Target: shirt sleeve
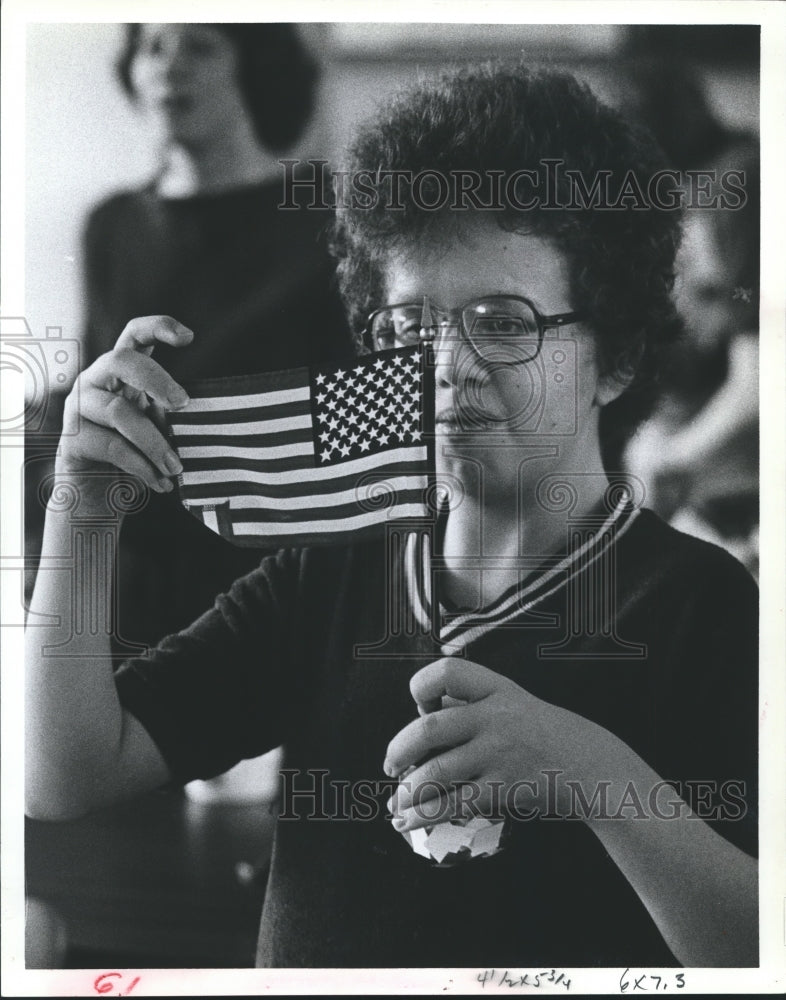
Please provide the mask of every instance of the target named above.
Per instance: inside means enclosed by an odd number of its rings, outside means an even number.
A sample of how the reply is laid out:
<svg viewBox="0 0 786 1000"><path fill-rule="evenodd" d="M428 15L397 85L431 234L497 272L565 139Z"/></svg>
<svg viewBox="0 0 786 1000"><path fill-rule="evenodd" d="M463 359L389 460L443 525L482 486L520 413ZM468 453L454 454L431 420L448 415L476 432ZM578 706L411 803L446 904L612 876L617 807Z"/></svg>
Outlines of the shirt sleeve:
<svg viewBox="0 0 786 1000"><path fill-rule="evenodd" d="M234 583L228 593L218 596L213 607L185 630L167 638L145 655L125 661L114 676L121 704L139 719L154 740L176 779L182 782L219 775L242 759L255 757L285 742L295 717L300 688L307 684L303 657L299 656L296 641L298 612L299 553L289 549L263 560L259 568Z"/></svg>

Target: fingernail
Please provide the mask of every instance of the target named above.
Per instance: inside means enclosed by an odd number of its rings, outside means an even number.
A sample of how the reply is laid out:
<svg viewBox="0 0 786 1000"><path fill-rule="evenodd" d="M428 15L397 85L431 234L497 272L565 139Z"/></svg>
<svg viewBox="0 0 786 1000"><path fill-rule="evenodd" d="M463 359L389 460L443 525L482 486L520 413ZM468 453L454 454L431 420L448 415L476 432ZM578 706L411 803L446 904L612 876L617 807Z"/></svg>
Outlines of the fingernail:
<svg viewBox="0 0 786 1000"><path fill-rule="evenodd" d="M183 467L181 462L177 455L172 452L165 457L165 464L168 470L173 474L178 474L182 472Z"/></svg>
<svg viewBox="0 0 786 1000"><path fill-rule="evenodd" d="M395 773L393 766L390 760L386 759L383 765L383 770L386 775L390 777L393 777Z"/></svg>
<svg viewBox="0 0 786 1000"><path fill-rule="evenodd" d="M403 818L399 817L393 820L393 824L394 828L400 831L405 827L407 821Z"/></svg>
<svg viewBox="0 0 786 1000"><path fill-rule="evenodd" d="M173 391L168 398L171 405L176 408L181 408L186 406L190 401L190 397L182 390L177 391Z"/></svg>
<svg viewBox="0 0 786 1000"><path fill-rule="evenodd" d="M171 480L162 478L158 480L159 485L164 492L168 492L172 491L173 487Z"/></svg>

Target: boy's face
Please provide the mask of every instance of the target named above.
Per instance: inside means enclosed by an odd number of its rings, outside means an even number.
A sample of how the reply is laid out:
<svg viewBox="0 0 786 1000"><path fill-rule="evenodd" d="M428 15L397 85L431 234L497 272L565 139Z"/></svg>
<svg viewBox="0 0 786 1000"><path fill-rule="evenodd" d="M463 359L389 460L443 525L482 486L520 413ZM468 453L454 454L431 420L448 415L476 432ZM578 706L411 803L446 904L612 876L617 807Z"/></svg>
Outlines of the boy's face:
<svg viewBox="0 0 786 1000"><path fill-rule="evenodd" d="M541 477L552 472L599 472L597 419L603 394L592 335L578 323L546 332L539 357L527 363L491 364L484 362L454 325L435 337L436 388L437 472L459 478L470 495L480 490L478 467L483 466L483 502L512 504L511 515L515 516L517 495L527 502ZM543 316L572 311L567 262L563 254L541 237L504 232L491 220L477 218L461 228L389 256L386 272L386 303L420 302L425 294L441 310L455 311L471 300L488 295L507 294L526 297Z"/></svg>

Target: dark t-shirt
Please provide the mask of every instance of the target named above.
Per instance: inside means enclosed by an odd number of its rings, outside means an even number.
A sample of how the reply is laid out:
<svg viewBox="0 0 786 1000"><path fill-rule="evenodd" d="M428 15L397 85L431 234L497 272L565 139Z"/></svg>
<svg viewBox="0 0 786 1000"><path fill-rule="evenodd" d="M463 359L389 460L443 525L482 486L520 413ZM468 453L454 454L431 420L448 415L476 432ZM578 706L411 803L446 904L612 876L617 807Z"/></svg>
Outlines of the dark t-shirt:
<svg viewBox="0 0 786 1000"><path fill-rule="evenodd" d="M260 934L258 964L285 967L436 967L667 966L677 964L644 906L592 832L581 820L517 819L500 854L441 869L414 853L385 816L382 766L388 741L416 716L408 681L419 668L439 655L431 638L392 627L390 594L401 594L401 565L381 542L350 547L283 551L232 587L201 619L180 635L168 638L150 657L127 662L116 677L121 700L147 727L178 780L215 775L236 761L284 743L291 788L324 790L289 802L297 818L279 820ZM540 596L506 622L470 640L465 656L516 681L536 696L582 715L619 736L663 778L680 782L683 796L697 807L718 809L715 829L750 853L756 852L757 692L757 594L754 582L734 559L712 546L676 532L644 510L599 561L555 575L553 566L527 590ZM340 812L341 781L380 789L370 818L329 819ZM610 622L587 619L579 629L567 605L581 592L597 610L600 591L611 595Z"/></svg>
<svg viewBox="0 0 786 1000"><path fill-rule="evenodd" d="M195 340L186 350L157 345L152 356L179 381L287 369L352 355L353 347L326 246L325 229L330 220L329 212L300 209L283 211L277 207L283 199L282 183L274 182L174 200L158 197L152 188L119 193L99 205L89 216L85 232L86 326L83 356L85 366L113 347L124 326L136 316L170 315L194 330ZM172 495L152 494L143 510L126 518L122 531L118 575L119 633L124 639L151 644L192 622L220 591L258 564L261 553L232 547L199 527Z"/></svg>

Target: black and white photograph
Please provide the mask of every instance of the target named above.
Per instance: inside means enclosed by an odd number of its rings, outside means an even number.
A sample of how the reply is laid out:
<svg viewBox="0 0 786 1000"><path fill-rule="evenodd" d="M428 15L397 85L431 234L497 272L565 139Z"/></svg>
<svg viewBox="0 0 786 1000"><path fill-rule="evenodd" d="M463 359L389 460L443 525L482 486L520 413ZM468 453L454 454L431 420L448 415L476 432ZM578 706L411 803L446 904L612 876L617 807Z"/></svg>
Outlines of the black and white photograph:
<svg viewBox="0 0 786 1000"><path fill-rule="evenodd" d="M786 788L784 652L786 314L782 158L786 142L786 12L776 3L394 3L383 10L352 3L7 3L2 8L2 351L3 989L4 996L382 994L782 993L786 985Z"/></svg>

